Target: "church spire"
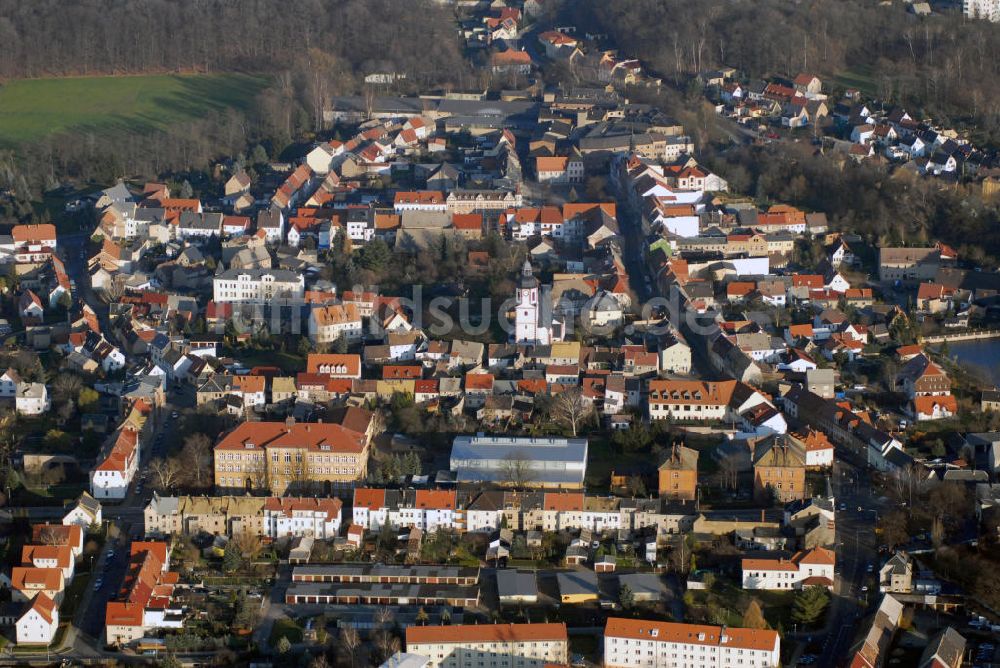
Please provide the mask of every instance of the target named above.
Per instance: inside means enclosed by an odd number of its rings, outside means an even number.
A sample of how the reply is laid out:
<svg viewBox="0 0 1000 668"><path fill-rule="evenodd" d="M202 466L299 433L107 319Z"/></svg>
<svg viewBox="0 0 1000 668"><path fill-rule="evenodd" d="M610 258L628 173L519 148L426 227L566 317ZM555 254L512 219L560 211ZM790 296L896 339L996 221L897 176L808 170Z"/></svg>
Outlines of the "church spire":
<svg viewBox="0 0 1000 668"><path fill-rule="evenodd" d="M530 261L526 259L523 266L520 284L521 288L525 289L536 288L538 287L538 281L533 275L533 270Z"/></svg>

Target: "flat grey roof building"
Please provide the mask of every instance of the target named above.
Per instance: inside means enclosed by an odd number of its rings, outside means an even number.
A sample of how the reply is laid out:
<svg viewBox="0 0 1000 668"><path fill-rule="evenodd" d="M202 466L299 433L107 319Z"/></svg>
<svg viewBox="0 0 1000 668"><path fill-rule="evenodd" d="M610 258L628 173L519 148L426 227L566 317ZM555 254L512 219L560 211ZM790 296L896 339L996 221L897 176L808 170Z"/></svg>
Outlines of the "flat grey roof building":
<svg viewBox="0 0 1000 668"><path fill-rule="evenodd" d="M666 591L665 585L659 576L653 573L632 573L618 575L619 588L627 585L632 592L634 600L638 602L657 602L663 599Z"/></svg>
<svg viewBox="0 0 1000 668"><path fill-rule="evenodd" d="M479 582L479 568L448 566L403 566L356 564L320 564L294 567L292 574L292 582L331 582L376 583L440 584L472 585Z"/></svg>
<svg viewBox="0 0 1000 668"><path fill-rule="evenodd" d="M574 602L573 599L580 597L599 596L599 590L598 576L593 571L574 571L570 572L557 572L557 581L559 592L563 602Z"/></svg>
<svg viewBox="0 0 1000 668"><path fill-rule="evenodd" d="M503 569L496 571L497 586L500 603L536 602L538 597L538 590L535 572L529 572Z"/></svg>
<svg viewBox="0 0 1000 668"><path fill-rule="evenodd" d="M477 586L448 586L420 584L292 582L286 590L285 603L290 605L301 604L365 604L388 605L449 605L474 606L478 604L479 590Z"/></svg>
<svg viewBox="0 0 1000 668"><path fill-rule="evenodd" d="M450 469L456 473L458 482L495 482L515 484L523 486L544 486L578 488L582 487L586 473L588 443L586 439L546 438L495 436L479 434L458 436L454 439L450 462Z"/></svg>

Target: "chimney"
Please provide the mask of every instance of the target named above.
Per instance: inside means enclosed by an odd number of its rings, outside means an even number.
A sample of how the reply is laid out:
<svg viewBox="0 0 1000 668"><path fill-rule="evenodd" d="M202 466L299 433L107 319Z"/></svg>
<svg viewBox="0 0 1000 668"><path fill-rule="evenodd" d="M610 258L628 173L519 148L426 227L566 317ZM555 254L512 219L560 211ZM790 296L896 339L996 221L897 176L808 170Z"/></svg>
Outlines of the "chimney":
<svg viewBox="0 0 1000 668"><path fill-rule="evenodd" d="M287 416L285 422L286 427L290 428L295 425L296 420L294 416Z"/></svg>

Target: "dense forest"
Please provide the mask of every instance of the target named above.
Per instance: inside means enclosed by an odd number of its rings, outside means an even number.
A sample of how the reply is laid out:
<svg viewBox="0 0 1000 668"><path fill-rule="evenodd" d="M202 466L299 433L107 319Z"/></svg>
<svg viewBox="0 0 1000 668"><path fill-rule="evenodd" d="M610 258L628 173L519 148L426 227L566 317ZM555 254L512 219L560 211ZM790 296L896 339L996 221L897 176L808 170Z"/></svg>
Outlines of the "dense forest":
<svg viewBox="0 0 1000 668"><path fill-rule="evenodd" d="M680 84L693 74L722 65L734 66L748 77L791 76L805 70L827 77L842 75L844 81L856 81L884 100L910 105L948 123L975 122L982 131L1000 140L1000 24L967 20L958 13L918 17L907 12L902 2L885 5L867 0L812 0L804 3L781 0L705 0L695 3L679 0L580 0L564 3L564 18L587 30L607 34L623 53L643 59L648 67Z"/></svg>
<svg viewBox="0 0 1000 668"><path fill-rule="evenodd" d="M58 0L0 0L0 78L191 71L208 72L239 70L270 73L286 69L304 58L319 62L349 88L353 75L386 70L406 73L416 86L436 85L459 79L465 70L451 12L432 0L299 0L293 3L282 0L90 0L70 3Z"/></svg>

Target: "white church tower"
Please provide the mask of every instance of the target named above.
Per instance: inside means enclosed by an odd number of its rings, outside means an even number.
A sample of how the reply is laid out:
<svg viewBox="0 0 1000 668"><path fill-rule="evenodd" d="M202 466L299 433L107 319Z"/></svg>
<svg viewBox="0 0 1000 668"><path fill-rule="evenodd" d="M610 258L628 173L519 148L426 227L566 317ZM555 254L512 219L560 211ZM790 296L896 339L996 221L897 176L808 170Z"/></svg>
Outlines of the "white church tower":
<svg viewBox="0 0 1000 668"><path fill-rule="evenodd" d="M552 329L541 321L549 309L542 309L539 281L534 277L530 261L526 260L523 266L518 290L515 320L515 343L531 345L549 345L552 341Z"/></svg>

